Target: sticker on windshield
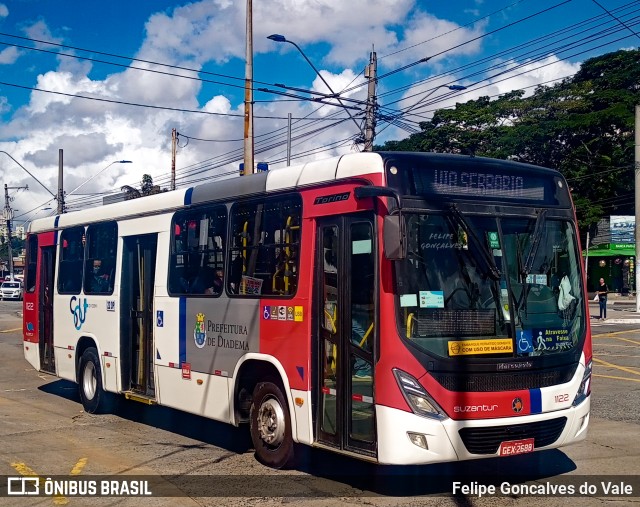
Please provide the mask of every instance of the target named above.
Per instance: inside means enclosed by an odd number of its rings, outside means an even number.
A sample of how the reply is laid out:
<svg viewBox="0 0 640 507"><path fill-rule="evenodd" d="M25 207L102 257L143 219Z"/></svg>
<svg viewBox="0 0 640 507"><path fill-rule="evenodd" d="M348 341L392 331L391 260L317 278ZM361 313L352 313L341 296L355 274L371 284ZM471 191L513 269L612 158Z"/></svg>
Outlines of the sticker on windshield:
<svg viewBox="0 0 640 507"><path fill-rule="evenodd" d="M549 329L532 329L533 341L533 346L536 351L555 350L567 348L570 348L572 344L569 334L569 329L561 328L553 328Z"/></svg>
<svg viewBox="0 0 640 507"><path fill-rule="evenodd" d="M526 283L531 284L547 286L547 275L545 274L528 274L526 278Z"/></svg>
<svg viewBox="0 0 640 507"><path fill-rule="evenodd" d="M402 294L404 295L400 295L400 306L403 307L415 307L418 305L417 298L416 294Z"/></svg>
<svg viewBox="0 0 640 507"><path fill-rule="evenodd" d="M444 308L444 291L419 291L419 303L420 308Z"/></svg>
<svg viewBox="0 0 640 507"><path fill-rule="evenodd" d="M526 353L533 352L534 349L532 343L532 334L531 330L521 330L518 337L517 344L517 352L520 354Z"/></svg>
<svg viewBox="0 0 640 507"><path fill-rule="evenodd" d="M511 339L491 339L489 340L473 340L451 341L448 342L448 351L450 356L485 354L510 353L513 352L513 345Z"/></svg>
<svg viewBox="0 0 640 507"><path fill-rule="evenodd" d="M500 249L500 245L498 233L495 231L491 231L487 232L487 237L490 249L496 249L494 250Z"/></svg>

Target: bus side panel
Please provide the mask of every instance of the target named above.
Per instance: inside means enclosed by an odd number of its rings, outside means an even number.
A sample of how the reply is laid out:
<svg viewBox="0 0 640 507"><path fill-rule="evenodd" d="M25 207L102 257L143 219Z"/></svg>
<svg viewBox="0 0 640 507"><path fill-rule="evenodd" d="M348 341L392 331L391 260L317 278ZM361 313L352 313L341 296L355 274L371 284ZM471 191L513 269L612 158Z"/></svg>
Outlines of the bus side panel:
<svg viewBox="0 0 640 507"><path fill-rule="evenodd" d="M394 264L384 257L383 233L378 235L378 248L381 253L380 258L379 294L380 346L379 360L375 369L376 380L374 397L376 404L401 410L411 412L410 408L402 394L392 370L396 366L401 365L403 370L418 378L424 373L424 368L408 350L399 337L396 320L395 305L395 282L393 274ZM378 219L378 230L383 232L383 218Z"/></svg>
<svg viewBox="0 0 640 507"><path fill-rule="evenodd" d="M219 298L193 298L189 303L185 297L169 297L166 293L166 284L159 283L156 288L158 294L155 299L155 354L154 352L157 402L162 405L225 422L230 422L229 379L226 375L232 375L233 369L227 371L228 364L216 348L218 344L218 334L207 333L210 338L205 340L202 350L196 347L195 336L195 322L187 326L187 320L197 320L197 313L202 314L204 323L216 321L216 316L222 316L229 299L224 295ZM202 356L208 356L208 362L201 363ZM187 354L193 347L195 352ZM162 266L159 258L158 269Z"/></svg>

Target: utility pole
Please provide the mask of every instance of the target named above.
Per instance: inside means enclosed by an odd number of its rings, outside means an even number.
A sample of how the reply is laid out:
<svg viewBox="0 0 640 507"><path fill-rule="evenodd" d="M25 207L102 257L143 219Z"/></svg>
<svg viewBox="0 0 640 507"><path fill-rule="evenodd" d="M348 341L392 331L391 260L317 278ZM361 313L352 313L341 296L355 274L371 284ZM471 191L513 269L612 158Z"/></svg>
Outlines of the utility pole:
<svg viewBox="0 0 640 507"><path fill-rule="evenodd" d="M288 113L288 121L287 142L287 166L290 166L291 156L291 141L292 119L292 113Z"/></svg>
<svg viewBox="0 0 640 507"><path fill-rule="evenodd" d="M172 130L172 153L171 176L171 184L170 188L172 191L175 190L176 160L177 138L177 133L175 127Z"/></svg>
<svg viewBox="0 0 640 507"><path fill-rule="evenodd" d="M14 278L13 259L12 244L11 246L12 234L11 230L13 215L13 211L10 205L9 189L28 189L28 186L22 187L9 187L5 183L5 200L4 217L6 222L7 234L8 265L9 268L10 278L12 281Z"/></svg>
<svg viewBox="0 0 640 507"><path fill-rule="evenodd" d="M365 69L365 77L368 78L368 94L367 99L366 114L364 151L372 151L375 134L375 115L377 106L376 99L377 71L377 59L376 54L373 50L370 54L370 62Z"/></svg>
<svg viewBox="0 0 640 507"><path fill-rule="evenodd" d="M587 279L587 284L588 282L588 267L589 251L590 233L588 230L586 234L585 259L585 266L584 264L585 272L585 279Z"/></svg>
<svg viewBox="0 0 640 507"><path fill-rule="evenodd" d="M58 187L57 202L58 200L57 214L62 214L66 212L64 199L63 180L63 149L59 149L59 159L58 182Z"/></svg>
<svg viewBox="0 0 640 507"><path fill-rule="evenodd" d="M254 174L254 143L253 120L253 95L252 91L253 81L252 16L252 0L246 0L246 53L245 76L244 124L244 175Z"/></svg>
<svg viewBox="0 0 640 507"><path fill-rule="evenodd" d="M634 265L635 273L636 313L640 313L640 295L638 291L640 287L640 267L638 261L638 256L640 244L640 106L636 105L635 108L635 169L635 261Z"/></svg>

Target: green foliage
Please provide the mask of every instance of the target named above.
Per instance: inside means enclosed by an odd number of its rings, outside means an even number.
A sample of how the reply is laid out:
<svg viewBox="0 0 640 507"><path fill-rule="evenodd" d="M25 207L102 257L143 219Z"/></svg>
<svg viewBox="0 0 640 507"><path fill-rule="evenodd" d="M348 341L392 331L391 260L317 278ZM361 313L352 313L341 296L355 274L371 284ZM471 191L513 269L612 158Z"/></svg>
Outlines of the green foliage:
<svg viewBox="0 0 640 507"><path fill-rule="evenodd" d="M127 185L122 186L121 189L125 194L125 199L128 200L164 192L168 191L166 189L162 189L158 186L154 185L152 177L148 174L143 174L141 182L140 189Z"/></svg>
<svg viewBox="0 0 640 507"><path fill-rule="evenodd" d="M634 214L634 119L635 105L640 103L640 50L614 52L587 60L576 75L552 86L538 87L531 96L525 97L522 90L513 91L494 100L484 97L435 112L431 120L420 124L421 132L400 141L390 141L376 149L402 151L429 151L468 154L515 160L559 169L571 185L580 227L587 228L603 217L612 214Z"/></svg>

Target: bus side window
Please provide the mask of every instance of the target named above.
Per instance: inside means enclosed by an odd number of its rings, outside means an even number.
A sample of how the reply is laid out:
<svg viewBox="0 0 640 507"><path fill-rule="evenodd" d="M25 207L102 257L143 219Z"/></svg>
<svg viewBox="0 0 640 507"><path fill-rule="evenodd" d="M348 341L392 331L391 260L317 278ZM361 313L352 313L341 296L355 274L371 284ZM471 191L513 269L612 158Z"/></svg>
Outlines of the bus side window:
<svg viewBox="0 0 640 507"><path fill-rule="evenodd" d="M172 296L195 294L219 295L223 292L218 279L220 270L224 269L225 258L224 254L227 222L227 216L226 207L219 205L215 205L177 212L174 216L172 223L172 235L170 247L170 261L168 281L168 291Z"/></svg>
<svg viewBox="0 0 640 507"><path fill-rule="evenodd" d="M84 242L86 253L85 258L84 281L84 292L88 294L112 294L114 287L117 241L117 226L116 222L108 222L104 223L89 225L87 228Z"/></svg>
<svg viewBox="0 0 640 507"><path fill-rule="evenodd" d="M79 294L82 286L83 261L84 257L85 230L84 227L74 227L74 228L63 230L60 236L60 255L58 275L58 292L68 294Z"/></svg>
<svg viewBox="0 0 640 507"><path fill-rule="evenodd" d="M25 285L27 293L34 293L36 285L37 265L38 245L38 235L30 235L27 244L27 270L25 280Z"/></svg>

